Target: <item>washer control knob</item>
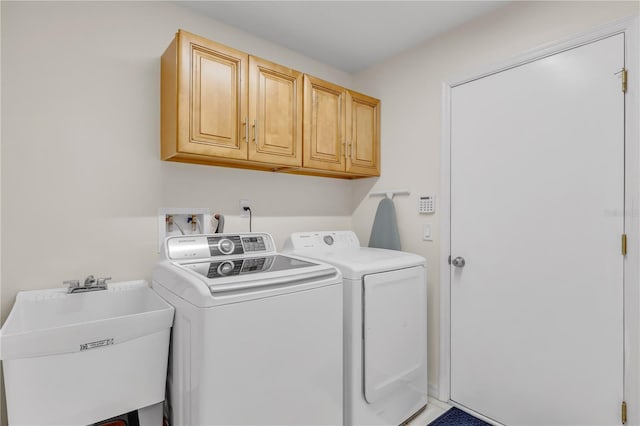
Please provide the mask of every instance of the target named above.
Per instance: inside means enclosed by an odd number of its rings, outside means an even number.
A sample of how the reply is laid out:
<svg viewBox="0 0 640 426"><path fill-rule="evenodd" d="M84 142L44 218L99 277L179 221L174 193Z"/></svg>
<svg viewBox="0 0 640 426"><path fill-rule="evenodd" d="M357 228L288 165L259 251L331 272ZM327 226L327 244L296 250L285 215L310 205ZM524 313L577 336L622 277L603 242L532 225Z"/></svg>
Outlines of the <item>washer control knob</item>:
<svg viewBox="0 0 640 426"><path fill-rule="evenodd" d="M325 235L323 238L324 242L328 245L333 245L334 241L334 238L330 235Z"/></svg>
<svg viewBox="0 0 640 426"><path fill-rule="evenodd" d="M217 271L219 275L227 275L234 270L234 263L231 261L225 261L218 266Z"/></svg>
<svg viewBox="0 0 640 426"><path fill-rule="evenodd" d="M234 242L228 239L221 239L218 244L218 248L221 253L226 254L230 254L234 251L235 247Z"/></svg>

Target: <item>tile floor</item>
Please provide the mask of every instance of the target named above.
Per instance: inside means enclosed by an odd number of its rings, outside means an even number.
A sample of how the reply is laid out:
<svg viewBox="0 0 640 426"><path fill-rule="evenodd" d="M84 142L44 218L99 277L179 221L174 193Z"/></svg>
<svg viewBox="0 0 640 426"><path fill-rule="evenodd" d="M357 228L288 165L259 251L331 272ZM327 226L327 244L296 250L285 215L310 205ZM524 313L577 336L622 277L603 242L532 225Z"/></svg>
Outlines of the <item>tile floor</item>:
<svg viewBox="0 0 640 426"><path fill-rule="evenodd" d="M428 399L427 408L415 418L406 425L409 426L425 426L443 414L452 407L450 405L438 400L434 398L429 397Z"/></svg>

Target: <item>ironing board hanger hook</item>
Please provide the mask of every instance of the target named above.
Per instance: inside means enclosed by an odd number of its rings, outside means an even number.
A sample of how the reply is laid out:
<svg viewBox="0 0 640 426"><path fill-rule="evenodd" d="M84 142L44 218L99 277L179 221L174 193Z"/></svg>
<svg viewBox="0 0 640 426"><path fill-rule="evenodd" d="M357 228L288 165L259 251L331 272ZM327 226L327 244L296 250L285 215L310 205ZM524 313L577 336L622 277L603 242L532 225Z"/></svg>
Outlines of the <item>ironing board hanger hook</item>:
<svg viewBox="0 0 640 426"><path fill-rule="evenodd" d="M389 199L393 200L394 196L399 195L410 195L410 192L407 190L388 190L390 191L385 191L373 192L369 193L369 196L384 196Z"/></svg>

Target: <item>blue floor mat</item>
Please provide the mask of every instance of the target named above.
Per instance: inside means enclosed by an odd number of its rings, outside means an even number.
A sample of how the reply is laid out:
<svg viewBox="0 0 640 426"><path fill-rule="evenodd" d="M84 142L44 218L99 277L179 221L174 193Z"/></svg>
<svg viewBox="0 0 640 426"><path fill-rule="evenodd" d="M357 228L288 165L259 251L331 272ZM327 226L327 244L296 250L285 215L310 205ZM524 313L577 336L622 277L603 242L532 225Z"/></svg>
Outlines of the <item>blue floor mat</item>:
<svg viewBox="0 0 640 426"><path fill-rule="evenodd" d="M465 412L454 407L449 410L443 414L435 420L431 422L428 426L490 426L489 424L468 414Z"/></svg>

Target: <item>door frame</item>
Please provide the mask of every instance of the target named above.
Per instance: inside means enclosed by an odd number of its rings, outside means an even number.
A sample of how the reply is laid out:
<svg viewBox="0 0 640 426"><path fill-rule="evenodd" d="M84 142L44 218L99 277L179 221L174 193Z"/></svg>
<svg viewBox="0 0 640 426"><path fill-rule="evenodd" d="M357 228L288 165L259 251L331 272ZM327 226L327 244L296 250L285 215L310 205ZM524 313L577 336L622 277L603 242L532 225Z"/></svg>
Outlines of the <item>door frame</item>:
<svg viewBox="0 0 640 426"><path fill-rule="evenodd" d="M625 100L625 213L625 229L628 239L628 251L623 263L623 276L624 342L624 362L623 393L629 407L628 425L640 425L640 378L640 366L630 360L640 359L640 131L640 58L639 51L640 17L632 16L532 50L504 62L462 77L442 82L441 190L440 253L439 375L438 388L431 388L429 393L442 401L451 403L451 316L450 267L448 262L451 246L451 175L451 89L457 86L558 53L600 40L621 33L625 35L625 64L629 74L628 88Z"/></svg>

